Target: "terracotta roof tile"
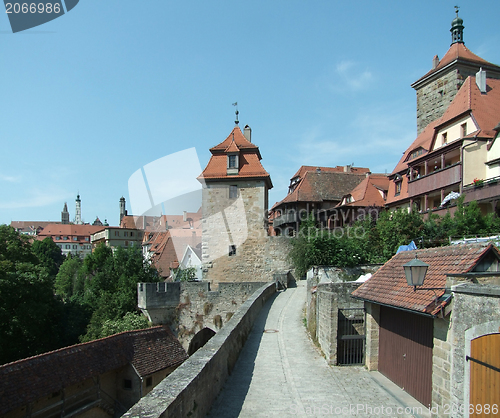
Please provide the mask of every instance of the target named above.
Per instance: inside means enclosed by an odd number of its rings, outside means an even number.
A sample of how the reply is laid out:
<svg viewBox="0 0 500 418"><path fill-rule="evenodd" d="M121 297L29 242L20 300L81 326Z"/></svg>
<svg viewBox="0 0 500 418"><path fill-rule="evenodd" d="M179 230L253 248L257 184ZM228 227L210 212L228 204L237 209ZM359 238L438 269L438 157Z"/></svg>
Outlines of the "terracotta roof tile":
<svg viewBox="0 0 500 418"><path fill-rule="evenodd" d="M414 83L412 85L416 84L432 75L454 61L460 60L461 61L468 61L473 62L480 65L498 67L471 52L463 43L453 43L450 47L437 66L437 67L432 69L418 80Z"/></svg>
<svg viewBox="0 0 500 418"><path fill-rule="evenodd" d="M87 343L72 346L0 366L0 415L12 410L82 381L119 368L132 363L142 377L159 370L179 365L188 357L182 346L167 327L155 327L149 329L125 332Z"/></svg>
<svg viewBox="0 0 500 418"><path fill-rule="evenodd" d="M306 172L311 171L316 172L319 167L321 172L345 172L347 166L326 167L320 166L301 166L297 172L292 176L291 180L292 180L298 177L303 178ZM349 169L351 173L355 173L360 174L367 173L371 172L369 168L359 167L354 167L350 166Z"/></svg>
<svg viewBox="0 0 500 418"><path fill-rule="evenodd" d="M304 177L293 191L286 196L282 201L274 205L273 208L281 206L283 204L293 202L326 202L324 201L338 202L348 193L358 185L366 176L366 174L349 173L339 172L327 172L307 171Z"/></svg>
<svg viewBox="0 0 500 418"><path fill-rule="evenodd" d="M267 184L269 188L273 188L269 173L265 170L260 161L261 157L258 147L246 139L238 126L236 126L228 137L222 142L216 146L210 149L212 155L207 165L199 177L199 180L228 180L244 178L249 179L262 178ZM239 151L239 167L238 174L227 174L227 152L237 152Z"/></svg>
<svg viewBox="0 0 500 418"><path fill-rule="evenodd" d="M490 244L475 244L471 245L461 245L402 252L394 256L386 263L367 281L352 293L353 297L376 303L433 315L437 314L445 302L439 303L436 307L434 291L413 291L406 281L403 265L415 258L415 254L418 253L418 259L430 265L429 266L423 287L445 287L447 274L459 274L471 271L483 255L492 250L498 255L498 250ZM444 295L444 290L436 290L437 297Z"/></svg>
<svg viewBox="0 0 500 418"><path fill-rule="evenodd" d="M371 174L360 183L349 193L346 195L351 195L354 201L345 205L338 204L341 206L348 206L359 207L357 206L365 207L372 206L383 207L385 204L385 200L383 194L387 195L389 184L389 178L383 174Z"/></svg>

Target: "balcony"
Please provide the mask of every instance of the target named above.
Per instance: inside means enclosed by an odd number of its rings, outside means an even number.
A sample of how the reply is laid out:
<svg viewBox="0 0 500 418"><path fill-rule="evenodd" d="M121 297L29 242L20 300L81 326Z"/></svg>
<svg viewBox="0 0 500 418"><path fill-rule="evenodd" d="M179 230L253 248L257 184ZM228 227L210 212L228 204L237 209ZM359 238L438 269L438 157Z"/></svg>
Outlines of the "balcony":
<svg viewBox="0 0 500 418"><path fill-rule="evenodd" d="M273 227L279 227L284 224L286 224L295 223L297 219L297 215L296 212L290 212L283 215L279 216L274 219L273 220Z"/></svg>
<svg viewBox="0 0 500 418"><path fill-rule="evenodd" d="M442 189L453 184L460 183L461 181L461 162L455 164L433 172L425 176L422 176L409 182L408 189L409 197L413 197L431 192L433 191Z"/></svg>

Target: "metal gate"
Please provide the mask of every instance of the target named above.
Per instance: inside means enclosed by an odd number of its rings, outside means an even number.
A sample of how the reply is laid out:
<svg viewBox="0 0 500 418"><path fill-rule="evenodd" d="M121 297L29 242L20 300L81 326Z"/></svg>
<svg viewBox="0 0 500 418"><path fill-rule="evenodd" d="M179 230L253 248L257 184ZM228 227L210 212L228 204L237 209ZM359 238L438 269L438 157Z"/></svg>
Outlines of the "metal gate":
<svg viewBox="0 0 500 418"><path fill-rule="evenodd" d="M364 364L365 339L365 315L364 308L346 308L338 310L337 352L337 363L343 365Z"/></svg>

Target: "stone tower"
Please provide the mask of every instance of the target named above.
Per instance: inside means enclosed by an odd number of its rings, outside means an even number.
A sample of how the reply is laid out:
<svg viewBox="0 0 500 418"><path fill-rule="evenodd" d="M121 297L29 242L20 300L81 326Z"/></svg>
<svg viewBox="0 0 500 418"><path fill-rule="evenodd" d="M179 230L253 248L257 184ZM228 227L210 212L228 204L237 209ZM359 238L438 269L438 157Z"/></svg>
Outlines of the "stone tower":
<svg viewBox="0 0 500 418"><path fill-rule="evenodd" d="M251 130L249 126L245 127L244 134L237 124L227 138L219 144L210 149L212 155L206 167L198 179L203 183L202 200L203 219L202 224L202 247L203 279L215 284L222 282L251 281L263 281L261 274L257 274L255 269L260 267L260 261L267 237L267 224L268 192L272 187L270 176L260 162L262 158L258 147L251 142Z"/></svg>
<svg viewBox="0 0 500 418"><path fill-rule="evenodd" d="M69 214L67 206L67 205L66 201L63 208L63 210L61 213L61 223L64 224L69 224Z"/></svg>
<svg viewBox="0 0 500 418"><path fill-rule="evenodd" d="M124 197L122 196L120 199L119 205L120 209L120 225L122 220L122 219L125 215L126 217L126 202Z"/></svg>
<svg viewBox="0 0 500 418"><path fill-rule="evenodd" d="M485 60L474 54L465 47L463 33L463 21L458 15L457 9L457 15L451 24L451 31L452 42L449 49L441 60L435 55L432 68L428 73L412 84L417 96L417 127L418 135L431 122L441 117L468 76L475 75L481 68L486 71L487 78L500 78L500 67Z"/></svg>
<svg viewBox="0 0 500 418"><path fill-rule="evenodd" d="M75 219L75 223L76 225L80 225L84 223L82 222L81 209L81 201L80 196L78 193L76 200Z"/></svg>

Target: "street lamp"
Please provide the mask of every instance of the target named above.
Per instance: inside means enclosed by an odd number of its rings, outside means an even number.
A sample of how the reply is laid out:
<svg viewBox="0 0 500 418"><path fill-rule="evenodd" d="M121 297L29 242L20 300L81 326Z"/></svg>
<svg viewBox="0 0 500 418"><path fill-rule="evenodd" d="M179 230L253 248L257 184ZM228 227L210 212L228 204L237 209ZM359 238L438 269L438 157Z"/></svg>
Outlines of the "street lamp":
<svg viewBox="0 0 500 418"><path fill-rule="evenodd" d="M424 281L427 270L429 265L418 259L417 254L415 254L415 258L409 262L403 265L405 272L407 282L409 286L413 286L415 292L417 286L422 286Z"/></svg>

